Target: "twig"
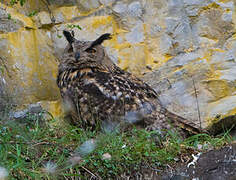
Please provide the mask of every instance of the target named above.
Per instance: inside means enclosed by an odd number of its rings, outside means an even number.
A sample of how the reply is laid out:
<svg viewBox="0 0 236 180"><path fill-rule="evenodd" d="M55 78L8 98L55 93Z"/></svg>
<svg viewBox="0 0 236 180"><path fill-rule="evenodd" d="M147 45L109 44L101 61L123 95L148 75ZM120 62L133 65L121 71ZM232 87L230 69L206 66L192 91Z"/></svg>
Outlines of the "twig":
<svg viewBox="0 0 236 180"><path fill-rule="evenodd" d="M42 0L42 1L45 5L50 15L50 18L53 26L56 30L56 34L58 35L58 31L59 31L57 27L55 26L56 24L56 19L51 9L50 8L50 1L48 0Z"/></svg>
<svg viewBox="0 0 236 180"><path fill-rule="evenodd" d="M33 148L33 146L42 145L54 145L52 146L58 145L58 144L47 142L39 142L35 143L29 142L18 142L14 141L4 142L0 141L0 144L22 144L31 145Z"/></svg>
<svg viewBox="0 0 236 180"><path fill-rule="evenodd" d="M48 142L38 142L40 143L33 144L32 147L34 146L41 145L56 145Z"/></svg>
<svg viewBox="0 0 236 180"><path fill-rule="evenodd" d="M197 92L194 79L192 78L194 77L191 77L192 79L194 90L196 100L198 113L198 117L200 125L200 129L202 130L201 122L201 118L199 104L198 99Z"/></svg>
<svg viewBox="0 0 236 180"><path fill-rule="evenodd" d="M93 173L83 166L80 167L82 168L94 177L101 179L101 176L100 178L97 174L97 176Z"/></svg>
<svg viewBox="0 0 236 180"><path fill-rule="evenodd" d="M54 26L55 22L55 18L53 14L53 13L49 7L50 6L50 2L47 0L43 1L45 0L41 1L45 4L47 8L50 15L50 18Z"/></svg>

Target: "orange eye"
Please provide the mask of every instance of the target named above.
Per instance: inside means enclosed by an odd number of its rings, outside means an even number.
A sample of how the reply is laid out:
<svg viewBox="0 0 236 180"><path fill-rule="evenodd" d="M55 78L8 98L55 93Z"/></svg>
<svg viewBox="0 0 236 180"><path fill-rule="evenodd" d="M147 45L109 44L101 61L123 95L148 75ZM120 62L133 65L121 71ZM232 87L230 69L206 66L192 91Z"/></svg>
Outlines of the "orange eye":
<svg viewBox="0 0 236 180"><path fill-rule="evenodd" d="M92 48L88 48L86 51L86 52L91 53L96 53L96 50Z"/></svg>

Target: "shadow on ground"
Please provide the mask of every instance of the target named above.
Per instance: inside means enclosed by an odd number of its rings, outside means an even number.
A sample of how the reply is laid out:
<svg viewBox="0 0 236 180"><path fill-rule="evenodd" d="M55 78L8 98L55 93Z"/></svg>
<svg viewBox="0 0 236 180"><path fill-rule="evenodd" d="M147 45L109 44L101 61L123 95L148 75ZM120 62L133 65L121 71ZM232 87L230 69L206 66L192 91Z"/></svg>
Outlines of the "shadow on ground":
<svg viewBox="0 0 236 180"><path fill-rule="evenodd" d="M188 179L195 180L236 180L236 143L235 140L233 144L232 144L217 150L212 150L208 152L201 154L199 158L194 165L192 165L188 167L188 164L180 164L175 167L177 168L168 168L168 170L160 175L159 173L153 170L151 174L149 170L148 176L145 172L143 173L147 175L142 175L141 179L146 179L151 180L149 179L162 180L190 180Z"/></svg>

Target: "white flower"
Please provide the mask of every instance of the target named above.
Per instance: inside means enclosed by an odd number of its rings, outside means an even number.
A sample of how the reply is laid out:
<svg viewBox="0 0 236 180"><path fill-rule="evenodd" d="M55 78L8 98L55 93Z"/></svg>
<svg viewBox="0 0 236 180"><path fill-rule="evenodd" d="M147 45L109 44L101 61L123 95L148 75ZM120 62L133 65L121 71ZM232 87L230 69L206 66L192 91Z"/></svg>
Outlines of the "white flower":
<svg viewBox="0 0 236 180"><path fill-rule="evenodd" d="M0 167L0 180L6 180L8 176L8 172L6 168L2 167Z"/></svg>
<svg viewBox="0 0 236 180"><path fill-rule="evenodd" d="M57 166L56 164L50 161L47 162L47 163L42 166L44 166L43 171L46 173L50 174L54 174L56 172Z"/></svg>

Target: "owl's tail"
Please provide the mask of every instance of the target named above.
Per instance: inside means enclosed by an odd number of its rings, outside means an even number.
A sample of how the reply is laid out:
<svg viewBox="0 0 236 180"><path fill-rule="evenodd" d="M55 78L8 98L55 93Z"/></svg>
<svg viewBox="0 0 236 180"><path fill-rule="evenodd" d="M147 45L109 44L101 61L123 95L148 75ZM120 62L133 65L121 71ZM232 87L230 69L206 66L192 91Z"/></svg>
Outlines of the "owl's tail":
<svg viewBox="0 0 236 180"><path fill-rule="evenodd" d="M189 120L186 119L171 112L167 110L166 109L164 113L165 115L168 119L172 123L177 126L194 134L205 133L209 133L206 130L202 129L199 125L189 121Z"/></svg>

